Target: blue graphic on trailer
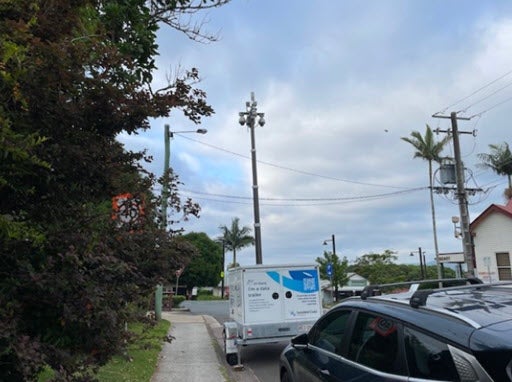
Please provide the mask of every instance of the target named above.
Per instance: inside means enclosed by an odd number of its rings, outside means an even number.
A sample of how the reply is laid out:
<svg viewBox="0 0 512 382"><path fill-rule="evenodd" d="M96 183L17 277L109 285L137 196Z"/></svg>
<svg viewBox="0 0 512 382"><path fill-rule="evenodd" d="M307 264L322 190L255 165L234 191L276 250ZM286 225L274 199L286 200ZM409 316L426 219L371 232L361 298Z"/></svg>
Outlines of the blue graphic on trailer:
<svg viewBox="0 0 512 382"><path fill-rule="evenodd" d="M290 276L282 275L282 283L284 287L297 292L306 293L313 293L319 291L319 286L317 277L317 273L315 269L306 270L293 270L288 272ZM280 284L280 274L275 271L270 271L266 273L271 279Z"/></svg>

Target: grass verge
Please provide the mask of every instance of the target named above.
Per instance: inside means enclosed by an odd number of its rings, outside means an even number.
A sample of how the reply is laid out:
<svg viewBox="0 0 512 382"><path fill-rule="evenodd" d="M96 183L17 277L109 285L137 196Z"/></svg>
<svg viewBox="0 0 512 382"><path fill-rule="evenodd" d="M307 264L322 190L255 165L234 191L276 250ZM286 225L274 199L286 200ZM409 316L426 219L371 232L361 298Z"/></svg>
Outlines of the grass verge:
<svg viewBox="0 0 512 382"><path fill-rule="evenodd" d="M130 325L129 330L137 334L137 338L133 343L128 346L128 354L129 358L121 356L116 356L111 359L109 363L101 367L97 375L98 380L102 382L149 382L156 368L159 354L163 346L163 340L167 333L170 325L170 321L161 320L154 328L146 328L140 324L136 324Z"/></svg>
<svg viewBox="0 0 512 382"><path fill-rule="evenodd" d="M159 354L163 346L164 338L167 334L170 326L170 322L165 320L160 320L156 326L152 327L148 327L138 323L129 324L129 330L135 334L134 341L128 345L126 356L114 356L107 364L100 368L96 377L101 382L149 382L156 369L158 360ZM50 380L53 375L52 369L47 368L39 374L38 382L44 382Z"/></svg>

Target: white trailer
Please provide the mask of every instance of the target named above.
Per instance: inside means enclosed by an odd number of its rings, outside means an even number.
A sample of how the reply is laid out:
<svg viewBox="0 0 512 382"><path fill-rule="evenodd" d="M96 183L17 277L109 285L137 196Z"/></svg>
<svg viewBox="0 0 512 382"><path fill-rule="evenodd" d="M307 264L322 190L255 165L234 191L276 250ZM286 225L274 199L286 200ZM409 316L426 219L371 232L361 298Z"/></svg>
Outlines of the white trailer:
<svg viewBox="0 0 512 382"><path fill-rule="evenodd" d="M229 270L227 276L227 281L229 288L229 297L230 321L224 323L224 345L227 362L231 365L241 364L241 347L253 344L271 343L286 340L309 330L322 313L322 301L320 291L318 264L258 265L237 267Z"/></svg>

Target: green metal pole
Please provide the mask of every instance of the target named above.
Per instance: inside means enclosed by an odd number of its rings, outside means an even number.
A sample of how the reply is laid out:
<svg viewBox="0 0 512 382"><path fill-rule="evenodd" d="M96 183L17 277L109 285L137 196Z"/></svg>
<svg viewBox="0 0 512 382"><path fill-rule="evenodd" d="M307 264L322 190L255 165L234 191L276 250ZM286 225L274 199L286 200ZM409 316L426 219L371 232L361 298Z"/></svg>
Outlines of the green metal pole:
<svg viewBox="0 0 512 382"><path fill-rule="evenodd" d="M157 321L161 320L162 316L162 309L163 291L163 287L160 283L156 286L155 295L155 317Z"/></svg>

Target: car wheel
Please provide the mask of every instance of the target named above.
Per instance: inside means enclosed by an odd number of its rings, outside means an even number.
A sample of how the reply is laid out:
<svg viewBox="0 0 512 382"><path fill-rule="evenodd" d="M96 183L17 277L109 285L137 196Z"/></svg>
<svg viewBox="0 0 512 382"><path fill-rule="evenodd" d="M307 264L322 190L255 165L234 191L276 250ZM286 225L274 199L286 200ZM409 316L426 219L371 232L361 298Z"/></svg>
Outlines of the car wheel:
<svg viewBox="0 0 512 382"><path fill-rule="evenodd" d="M292 380L289 374L286 370L285 370L281 372L280 381L283 382L292 382Z"/></svg>

